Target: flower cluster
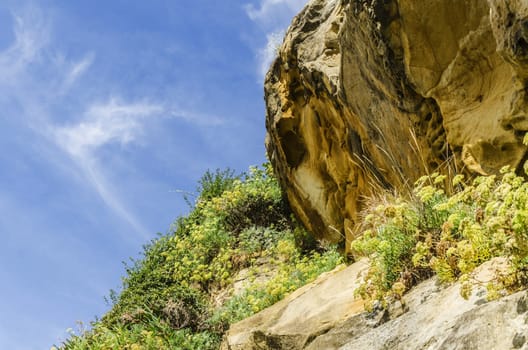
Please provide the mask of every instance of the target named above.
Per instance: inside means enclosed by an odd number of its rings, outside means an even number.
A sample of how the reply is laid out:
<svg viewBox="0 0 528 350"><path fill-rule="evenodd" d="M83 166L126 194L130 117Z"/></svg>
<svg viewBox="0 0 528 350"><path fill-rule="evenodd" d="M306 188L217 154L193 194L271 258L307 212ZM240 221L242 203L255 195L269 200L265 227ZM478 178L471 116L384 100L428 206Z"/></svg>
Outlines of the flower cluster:
<svg viewBox="0 0 528 350"><path fill-rule="evenodd" d="M476 281L470 275L480 265L495 257L506 258L510 267L487 284L490 298L525 286L528 280L528 182L506 166L499 175L481 176L466 181L463 175L454 175L449 186L455 191L449 196L445 192L447 177L437 173L422 177L415 184L414 195L410 200L395 196L386 196L382 205L367 209L364 232L361 237L352 243L352 249L357 256L370 256L372 265L366 280L357 292L370 301L399 297L414 284L434 273L443 282L461 281L461 296L468 297Z"/></svg>

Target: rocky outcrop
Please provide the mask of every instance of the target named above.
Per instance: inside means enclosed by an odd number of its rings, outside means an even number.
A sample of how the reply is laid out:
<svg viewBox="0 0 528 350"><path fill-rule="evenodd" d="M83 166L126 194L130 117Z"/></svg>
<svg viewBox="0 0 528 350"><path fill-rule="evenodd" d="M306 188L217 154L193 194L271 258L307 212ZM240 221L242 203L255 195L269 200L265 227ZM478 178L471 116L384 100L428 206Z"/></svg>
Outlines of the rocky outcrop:
<svg viewBox="0 0 528 350"><path fill-rule="evenodd" d="M405 189L424 173L435 170L450 158L453 167L483 174L496 172L505 165L521 167L526 157L526 148L521 141L528 128L526 82L528 75L528 6L524 0L438 0L422 1L400 0L312 0L292 22L277 57L266 77L265 92L267 109L268 153L293 209L301 221L320 238L336 242L344 237L352 238L362 198L385 188Z"/></svg>
<svg viewBox="0 0 528 350"><path fill-rule="evenodd" d="M358 275L366 266L363 260L343 270L323 275L313 283L302 288L281 302L231 327L223 344L223 350L283 349L334 350L361 350L468 349L490 350L495 349L528 349L528 293L524 291L491 302L487 302L485 286L477 289L468 301L460 297L460 283L446 287L438 286L434 278L421 283L388 309L370 313L363 311L361 302L354 298L354 290L358 284ZM492 261L476 271L479 279L493 269Z"/></svg>
<svg viewBox="0 0 528 350"><path fill-rule="evenodd" d="M326 333L342 321L362 312L364 305L362 301L355 298L353 291L359 286L361 274L366 271L367 263L363 260L345 268L341 266L330 272L323 274L315 281L297 290L281 301L251 317L231 326L223 342L222 350L278 349L302 349L320 335Z"/></svg>

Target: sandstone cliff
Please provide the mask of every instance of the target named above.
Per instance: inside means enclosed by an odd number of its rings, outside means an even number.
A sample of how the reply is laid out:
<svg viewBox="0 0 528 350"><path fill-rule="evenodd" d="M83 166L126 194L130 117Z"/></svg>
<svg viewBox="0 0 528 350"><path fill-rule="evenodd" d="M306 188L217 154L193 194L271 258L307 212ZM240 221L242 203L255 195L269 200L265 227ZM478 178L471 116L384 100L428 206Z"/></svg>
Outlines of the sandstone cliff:
<svg viewBox="0 0 528 350"><path fill-rule="evenodd" d="M382 188L402 189L427 172L435 170L451 157L456 167L483 174L496 172L506 164L518 168L527 155L521 140L528 129L526 83L528 75L528 2L521 0L435 0L425 1L403 0L312 0L292 22L278 55L266 77L265 92L267 109L268 153L293 209L303 223L320 238L335 241L352 236L362 198Z"/></svg>

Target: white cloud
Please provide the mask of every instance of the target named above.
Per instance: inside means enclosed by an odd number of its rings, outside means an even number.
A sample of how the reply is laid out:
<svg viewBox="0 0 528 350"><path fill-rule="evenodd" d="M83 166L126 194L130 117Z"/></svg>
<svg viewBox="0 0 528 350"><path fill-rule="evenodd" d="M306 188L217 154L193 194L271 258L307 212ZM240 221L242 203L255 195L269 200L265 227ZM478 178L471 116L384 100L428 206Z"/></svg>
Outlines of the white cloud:
<svg viewBox="0 0 528 350"><path fill-rule="evenodd" d="M76 80L80 75L82 75L93 62L94 58L94 54L90 54L86 56L81 60L81 61L74 64L68 75L66 80L72 82Z"/></svg>
<svg viewBox="0 0 528 350"><path fill-rule="evenodd" d="M143 241L149 238L149 232L130 210L125 205L118 195L114 192L115 185L109 182L103 172L99 162L93 154L87 154L76 158L78 165L87 179L107 206L122 219L129 224L138 235L141 240ZM130 239L131 237L127 235L125 238Z"/></svg>
<svg viewBox="0 0 528 350"><path fill-rule="evenodd" d="M90 54L85 55L81 60L70 65L69 69L66 73L59 92L63 93L69 89L89 68L93 64L95 56L93 53L88 53Z"/></svg>
<svg viewBox="0 0 528 350"><path fill-rule="evenodd" d="M65 55L52 35L53 19L49 13L37 7L27 7L13 14L13 26L14 39L10 46L0 52L0 102L4 115L31 130L38 136L42 136L46 145L54 145L46 149L47 164L78 178L91 190L120 218L131 225L137 236L128 238L145 240L148 233L121 194L127 188L116 180L119 170L116 164L106 165L102 160L102 150L109 151L108 146L117 144L124 148L128 145L146 140L146 128L149 123L162 123L164 118L174 118L203 127L213 127L223 123L223 118L182 108L172 101L167 103L148 97L132 100L123 100L108 97L108 93L99 86L87 85L94 79L84 79L91 69L95 69L97 52L90 52L79 55L74 59ZM111 157L122 159L119 150L112 149ZM77 89L74 95L66 95L74 85ZM105 102L93 103L94 99ZM114 95L119 95L121 91L115 91ZM128 164L120 163L124 168Z"/></svg>
<svg viewBox="0 0 528 350"><path fill-rule="evenodd" d="M181 119L196 125L208 127L212 127L224 124L225 123L225 119L216 115L200 113L179 108L172 108L168 110L167 116L179 119Z"/></svg>
<svg viewBox="0 0 528 350"><path fill-rule="evenodd" d="M13 14L15 39L12 45L0 53L0 77L5 83L15 78L18 74L22 73L27 65L37 60L41 51L49 43L50 33L50 27L49 23L38 9L34 7L26 7L23 11Z"/></svg>
<svg viewBox="0 0 528 350"><path fill-rule="evenodd" d="M147 232L123 203L116 193L116 186L109 181L107 176L111 170L103 168L99 162L97 152L100 147L115 142L125 145L135 140L142 131L142 119L161 111L161 106L147 103L122 103L115 99L110 99L107 103L90 105L83 101L78 104L83 111L71 110L73 114L77 113L82 116L82 121L76 125L58 126L51 105L63 103L64 95L75 83L79 83L94 61L95 53L86 54L77 61L68 60L61 52L52 49L51 20L38 7L27 7L13 14L14 32L13 44L0 53L0 98L7 102L16 101L16 107L8 104L4 105L4 113L55 143L71 157L82 175L107 205L121 218L130 224L139 235L138 239L145 240ZM62 154L53 154L48 163L57 165Z"/></svg>
<svg viewBox="0 0 528 350"><path fill-rule="evenodd" d="M295 14L300 11L307 2L306 0L262 0L257 8L252 4L246 5L246 12L251 20L259 22L264 24L274 19L278 16L284 15L284 11L287 11L286 15Z"/></svg>
<svg viewBox="0 0 528 350"><path fill-rule="evenodd" d="M278 30L278 31L270 33L266 35L267 41L266 46L260 49L257 55L259 63L259 72L261 77L265 76L270 66L270 65L277 55L277 51L281 44L285 34L284 30Z"/></svg>
<svg viewBox="0 0 528 350"><path fill-rule="evenodd" d="M142 130L142 120L153 115L158 115L163 111L163 107L159 105L147 103L122 103L113 98L104 104L95 104L89 107L84 114L84 120L77 124L72 126L54 127L53 134L59 145L67 152L73 156L78 157L84 157L88 155L92 155L98 148L107 144L116 142L125 145L134 140Z"/></svg>
<svg viewBox="0 0 528 350"><path fill-rule="evenodd" d="M52 27L53 23L50 14L35 6L25 6L12 12L14 40L6 49L0 52L0 98L10 98L18 103L18 107L22 109L25 117L31 117L30 125L35 125L34 119L44 119L45 112L43 106L55 102L73 86L91 66L95 57L95 53L88 53L76 61L67 58L53 47Z"/></svg>
<svg viewBox="0 0 528 350"><path fill-rule="evenodd" d="M64 151L75 157L84 157L88 155L94 155L99 148L107 144L118 143L123 146L135 141L143 132L144 123L148 118L155 117L163 118L167 117L181 119L191 123L203 126L216 126L224 123L223 119L217 116L189 111L178 108L168 108L160 104L141 102L124 103L115 98L111 98L107 103L91 105L84 114L83 120L74 125L54 127L52 133L55 140Z"/></svg>
<svg viewBox="0 0 528 350"><path fill-rule="evenodd" d="M110 208L118 215L132 226L144 239L148 238L148 232L127 208L114 190L115 185L109 182L104 173L104 168L100 163L97 152L101 148L109 144L118 143L124 146L137 140L143 130L145 121L149 118L159 116L164 110L162 106L149 103L123 103L114 98L103 104L94 104L89 107L84 114L84 119L75 125L67 126L53 127L51 132L53 138L60 147L72 157L79 167L85 177L105 203Z"/></svg>
<svg viewBox="0 0 528 350"><path fill-rule="evenodd" d="M266 38L266 43L256 50L258 77L259 75L259 83L261 83L271 63L276 56L276 50L280 45L286 29L292 19L306 4L308 0L261 0L258 6L251 4L245 5L245 9L248 16L264 34Z"/></svg>

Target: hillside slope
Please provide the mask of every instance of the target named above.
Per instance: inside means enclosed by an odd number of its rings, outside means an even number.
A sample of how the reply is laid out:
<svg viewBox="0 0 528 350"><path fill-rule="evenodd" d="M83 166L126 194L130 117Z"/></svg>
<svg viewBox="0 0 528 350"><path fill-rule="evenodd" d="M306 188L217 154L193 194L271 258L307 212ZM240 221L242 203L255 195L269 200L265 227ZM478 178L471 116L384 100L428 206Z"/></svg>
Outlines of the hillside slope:
<svg viewBox="0 0 528 350"><path fill-rule="evenodd" d="M207 172L201 179L197 199L189 215L177 219L170 233L162 236L145 246L143 257L127 267L121 292L111 292L111 310L99 320L93 322L89 328L72 331L72 336L58 347L62 349L218 349L223 335L230 325L271 305L301 286L311 281L323 272L331 270L343 260L333 247L321 247L292 218L276 181L271 175L269 164L262 168L252 168L248 175L236 176L230 171Z"/></svg>

